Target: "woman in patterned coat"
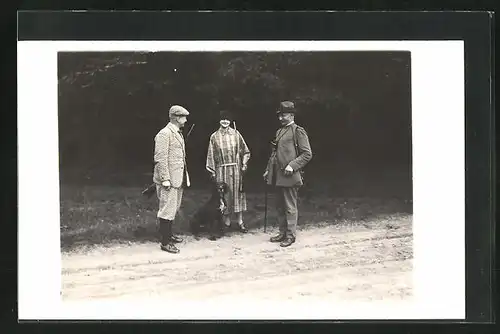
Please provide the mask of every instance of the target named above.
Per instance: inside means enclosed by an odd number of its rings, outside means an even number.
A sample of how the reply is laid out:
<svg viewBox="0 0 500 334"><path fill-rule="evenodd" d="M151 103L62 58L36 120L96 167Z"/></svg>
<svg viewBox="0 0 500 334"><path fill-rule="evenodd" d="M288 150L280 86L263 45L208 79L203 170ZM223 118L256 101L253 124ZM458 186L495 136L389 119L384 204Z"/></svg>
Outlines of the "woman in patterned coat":
<svg viewBox="0 0 500 334"><path fill-rule="evenodd" d="M217 182L224 182L229 186L228 203L228 207L224 213L224 221L226 226L229 227L231 223L231 214L235 213L238 218L238 223L239 229L244 233L248 232L243 221L243 212L247 210L246 195L241 186L242 177L247 169L247 165L250 158L250 151L245 141L239 131L230 127L232 117L228 111L220 111L220 128L210 136L206 164L206 168L210 174L212 179Z"/></svg>

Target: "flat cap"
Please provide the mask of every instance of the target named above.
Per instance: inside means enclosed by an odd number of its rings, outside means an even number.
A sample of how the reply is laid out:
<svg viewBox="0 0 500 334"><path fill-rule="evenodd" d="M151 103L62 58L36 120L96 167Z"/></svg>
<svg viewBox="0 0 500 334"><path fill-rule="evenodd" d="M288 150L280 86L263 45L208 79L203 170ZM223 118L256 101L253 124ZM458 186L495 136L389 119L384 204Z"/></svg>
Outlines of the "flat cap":
<svg viewBox="0 0 500 334"><path fill-rule="evenodd" d="M174 105L170 108L169 112L169 116L188 116L189 114L189 112L183 107L179 105Z"/></svg>
<svg viewBox="0 0 500 334"><path fill-rule="evenodd" d="M279 109L275 112L278 113L291 113L295 114L296 112L295 106L293 102L289 101L282 101L279 106Z"/></svg>

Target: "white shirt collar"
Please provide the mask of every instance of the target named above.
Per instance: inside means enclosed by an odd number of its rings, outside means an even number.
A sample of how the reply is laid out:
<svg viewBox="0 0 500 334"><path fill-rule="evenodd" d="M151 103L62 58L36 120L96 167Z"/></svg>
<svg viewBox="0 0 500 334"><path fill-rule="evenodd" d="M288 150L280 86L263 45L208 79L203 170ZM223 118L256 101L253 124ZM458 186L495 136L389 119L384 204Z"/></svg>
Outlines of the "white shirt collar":
<svg viewBox="0 0 500 334"><path fill-rule="evenodd" d="M289 122L286 126L285 124L285 127L288 126L292 125L294 122L295 121L293 121Z"/></svg>

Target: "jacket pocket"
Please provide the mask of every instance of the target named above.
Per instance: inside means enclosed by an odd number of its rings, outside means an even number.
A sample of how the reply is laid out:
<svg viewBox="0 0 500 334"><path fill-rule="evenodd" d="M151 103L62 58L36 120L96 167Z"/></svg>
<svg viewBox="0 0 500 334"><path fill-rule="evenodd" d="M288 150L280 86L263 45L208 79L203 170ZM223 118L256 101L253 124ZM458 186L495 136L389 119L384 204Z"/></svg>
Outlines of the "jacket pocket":
<svg viewBox="0 0 500 334"><path fill-rule="evenodd" d="M175 171L181 169L185 168L183 163L170 163L170 170Z"/></svg>
<svg viewBox="0 0 500 334"><path fill-rule="evenodd" d="M292 179L292 183L294 183L296 185L302 185L302 177L299 171L295 171L290 177Z"/></svg>

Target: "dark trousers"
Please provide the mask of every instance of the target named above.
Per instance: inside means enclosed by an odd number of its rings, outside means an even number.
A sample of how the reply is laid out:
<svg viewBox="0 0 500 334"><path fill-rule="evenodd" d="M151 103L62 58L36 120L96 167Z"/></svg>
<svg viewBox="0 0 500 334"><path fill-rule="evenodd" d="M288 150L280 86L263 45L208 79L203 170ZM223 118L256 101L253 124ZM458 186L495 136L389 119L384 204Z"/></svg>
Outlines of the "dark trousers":
<svg viewBox="0 0 500 334"><path fill-rule="evenodd" d="M286 234L287 236L296 237L296 231L298 216L297 200L298 198L298 187L276 187L276 205L277 215L280 233Z"/></svg>

